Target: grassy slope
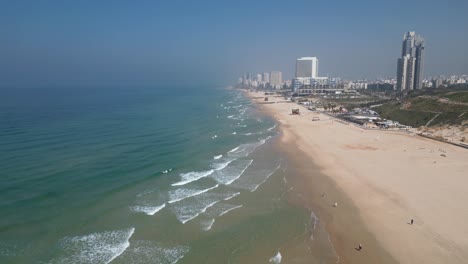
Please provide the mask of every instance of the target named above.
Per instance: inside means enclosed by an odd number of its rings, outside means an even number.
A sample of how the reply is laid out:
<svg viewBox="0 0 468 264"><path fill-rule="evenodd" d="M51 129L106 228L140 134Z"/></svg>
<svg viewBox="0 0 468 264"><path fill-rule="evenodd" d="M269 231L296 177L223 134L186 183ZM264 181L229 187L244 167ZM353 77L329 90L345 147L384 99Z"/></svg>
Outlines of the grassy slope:
<svg viewBox="0 0 468 264"><path fill-rule="evenodd" d="M381 106L374 108L379 113L382 118L388 119L400 122L401 124L408 125L413 127L417 127L425 125L425 124L436 115L434 113L430 113L417 111L404 110L400 109L401 104L392 102L394 103L388 103Z"/></svg>
<svg viewBox="0 0 468 264"><path fill-rule="evenodd" d="M449 93L443 96L453 101L464 102L464 103L468 103L468 92L456 92L452 93Z"/></svg>
<svg viewBox="0 0 468 264"><path fill-rule="evenodd" d="M461 115L464 112L468 112L468 106L452 104L442 103L434 99L422 98L414 98L409 100L406 102L411 102L411 107L406 111L399 108L403 105L394 102L385 104L375 109L383 118L397 121L403 124L415 127L423 126L438 113L442 113L438 117L434 119L430 126L450 124L461 124L463 121L468 120L468 113Z"/></svg>

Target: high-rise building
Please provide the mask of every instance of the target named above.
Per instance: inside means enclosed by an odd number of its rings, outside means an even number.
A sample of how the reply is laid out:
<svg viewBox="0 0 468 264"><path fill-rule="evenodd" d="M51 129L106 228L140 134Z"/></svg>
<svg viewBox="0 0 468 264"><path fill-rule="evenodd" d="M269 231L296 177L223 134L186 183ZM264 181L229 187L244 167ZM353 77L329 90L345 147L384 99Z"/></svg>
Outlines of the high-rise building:
<svg viewBox="0 0 468 264"><path fill-rule="evenodd" d="M318 61L317 57L302 57L297 59L296 64L296 72L295 77L298 78L314 78L318 77Z"/></svg>
<svg viewBox="0 0 468 264"><path fill-rule="evenodd" d="M263 74L263 81L267 83L270 83L270 73L266 72L264 73Z"/></svg>
<svg viewBox="0 0 468 264"><path fill-rule="evenodd" d="M270 75L270 84L273 86L278 86L282 84L282 72L278 71L272 71Z"/></svg>
<svg viewBox="0 0 468 264"><path fill-rule="evenodd" d="M403 38L402 51L402 56L398 59L397 70L397 84L396 88L400 91L407 91L415 89L421 89L422 87L423 74L424 52L425 45L422 37L416 35L414 31L406 33Z"/></svg>
<svg viewBox="0 0 468 264"><path fill-rule="evenodd" d="M256 81L260 83L262 82L262 75L261 74L257 74L256 77Z"/></svg>

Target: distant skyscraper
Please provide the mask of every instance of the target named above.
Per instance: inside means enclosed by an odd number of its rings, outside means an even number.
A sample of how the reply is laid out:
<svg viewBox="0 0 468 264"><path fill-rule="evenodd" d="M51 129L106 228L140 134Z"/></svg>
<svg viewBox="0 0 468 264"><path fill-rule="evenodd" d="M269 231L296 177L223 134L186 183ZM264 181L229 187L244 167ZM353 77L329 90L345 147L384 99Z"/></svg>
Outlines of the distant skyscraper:
<svg viewBox="0 0 468 264"><path fill-rule="evenodd" d="M302 57L297 59L296 64L296 75L295 73L296 78L314 78L318 77L318 61L317 57Z"/></svg>
<svg viewBox="0 0 468 264"><path fill-rule="evenodd" d="M261 81L262 83L262 75L261 74L257 74L256 77L256 81L260 83Z"/></svg>
<svg viewBox="0 0 468 264"><path fill-rule="evenodd" d="M415 89L421 89L422 87L423 74L424 52L425 45L422 37L416 35L414 31L406 33L403 38L402 51L402 56L398 59L397 72L397 90L402 91L407 91Z"/></svg>
<svg viewBox="0 0 468 264"><path fill-rule="evenodd" d="M270 83L270 74L268 72L264 72L266 73L263 73L263 81L267 83Z"/></svg>
<svg viewBox="0 0 468 264"><path fill-rule="evenodd" d="M282 83L282 72L278 71L272 71L270 75L270 84L274 86L277 85L281 85Z"/></svg>

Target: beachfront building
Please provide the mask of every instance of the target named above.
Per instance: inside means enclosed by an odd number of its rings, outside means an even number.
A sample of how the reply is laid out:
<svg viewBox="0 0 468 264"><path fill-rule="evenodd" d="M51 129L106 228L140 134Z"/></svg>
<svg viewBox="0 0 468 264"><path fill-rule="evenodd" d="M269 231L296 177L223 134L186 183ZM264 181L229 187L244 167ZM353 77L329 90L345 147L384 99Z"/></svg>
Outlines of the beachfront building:
<svg viewBox="0 0 468 264"><path fill-rule="evenodd" d="M278 71L272 71L270 74L270 85L275 88L277 89L281 89L282 81L282 72Z"/></svg>
<svg viewBox="0 0 468 264"><path fill-rule="evenodd" d="M401 56L398 60L397 69L397 82L396 89L402 92L406 92L410 90L417 89L422 89L423 73L424 53L425 45L424 40L421 36L416 35L414 31L406 33L403 38L402 52Z"/></svg>
<svg viewBox="0 0 468 264"><path fill-rule="evenodd" d="M270 74L268 72L264 72L263 75L263 81L266 83L270 83Z"/></svg>
<svg viewBox="0 0 468 264"><path fill-rule="evenodd" d="M262 81L262 75L261 74L257 74L256 77L256 81L259 83L263 82Z"/></svg>
<svg viewBox="0 0 468 264"><path fill-rule="evenodd" d="M296 60L296 68L295 77L298 78L314 78L318 77L318 61L317 57L301 57Z"/></svg>
<svg viewBox="0 0 468 264"><path fill-rule="evenodd" d="M296 67L295 78L292 82L291 88L293 92L301 93L302 91L306 91L306 93L318 91L322 91L325 87L331 89L336 87L336 79L330 79L327 77L319 77L318 68L318 64L319 62L317 57L301 57L296 60Z"/></svg>
<svg viewBox="0 0 468 264"><path fill-rule="evenodd" d="M301 86L294 91L296 93L301 96L301 95L324 94L328 94L330 93L337 94L341 93L345 91L345 87L343 82L341 82L339 78L317 77L319 78L310 79L310 83Z"/></svg>

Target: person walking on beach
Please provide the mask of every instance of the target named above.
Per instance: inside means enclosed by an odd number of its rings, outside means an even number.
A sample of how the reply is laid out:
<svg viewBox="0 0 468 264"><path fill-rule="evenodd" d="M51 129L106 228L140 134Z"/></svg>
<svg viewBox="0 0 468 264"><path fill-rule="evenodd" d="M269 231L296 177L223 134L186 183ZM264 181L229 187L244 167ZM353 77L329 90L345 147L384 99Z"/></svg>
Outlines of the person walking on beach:
<svg viewBox="0 0 468 264"><path fill-rule="evenodd" d="M414 219L411 219L410 223L411 223L412 226L414 222Z"/></svg>
<svg viewBox="0 0 468 264"><path fill-rule="evenodd" d="M362 244L359 244L357 250L360 251L362 250Z"/></svg>

